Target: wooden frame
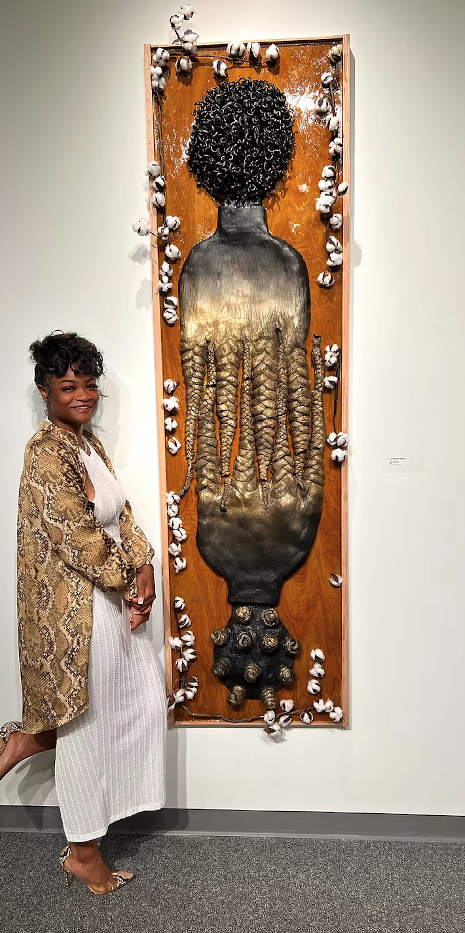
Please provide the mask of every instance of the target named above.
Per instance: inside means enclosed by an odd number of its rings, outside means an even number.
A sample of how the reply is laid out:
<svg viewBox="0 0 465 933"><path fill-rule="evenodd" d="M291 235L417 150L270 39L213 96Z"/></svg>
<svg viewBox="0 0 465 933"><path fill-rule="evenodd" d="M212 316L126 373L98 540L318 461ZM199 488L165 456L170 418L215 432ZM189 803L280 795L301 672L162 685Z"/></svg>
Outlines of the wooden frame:
<svg viewBox="0 0 465 933"><path fill-rule="evenodd" d="M168 543L168 527L163 515L166 493L166 443L163 412L162 323L159 294L157 290L158 272L158 251L155 239L151 248L152 264L153 306L158 432L160 488L162 507L161 535L162 553L163 610L165 627L166 651L166 680L168 694L173 690L172 653L167 639L171 633L171 606L169 564L167 555ZM341 472L341 573L343 578L342 597L342 626L341 701L344 712L343 727L349 726L348 634L348 483L347 466L345 463ZM350 193L343 197L343 231L344 269L342 283L342 345L345 351L342 356L341 391L339 396L341 407L341 430L348 433L348 370L350 283ZM344 177L350 181L350 35L344 35L302 40L290 39L279 41L280 46L296 43L306 45L323 42L343 43L343 133L345 142L344 153ZM144 45L144 65L147 131L147 156L149 162L156 157L153 105L150 68L152 52L157 45ZM218 719L204 720L175 721L171 714L171 722L177 725L227 725ZM150 218L152 231L157 229L157 210L150 201ZM218 50L219 56L224 55L225 43L209 43L205 48ZM328 725L316 720L313 725ZM172 50L175 54L179 49L173 46Z"/></svg>

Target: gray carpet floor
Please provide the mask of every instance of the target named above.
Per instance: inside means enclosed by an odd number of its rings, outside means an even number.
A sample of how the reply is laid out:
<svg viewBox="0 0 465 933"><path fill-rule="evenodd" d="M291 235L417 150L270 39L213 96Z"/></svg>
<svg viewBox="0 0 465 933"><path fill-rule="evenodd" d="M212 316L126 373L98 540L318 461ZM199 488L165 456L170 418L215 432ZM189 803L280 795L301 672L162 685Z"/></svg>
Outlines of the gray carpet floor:
<svg viewBox="0 0 465 933"><path fill-rule="evenodd" d="M62 835L46 834L5 833L0 835L0 930L10 933L221 933L425 933L465 933L465 845L378 841L278 838L112 835L103 842L102 850L109 863L136 871L138 877L126 887L103 898L92 895L77 879L68 889L56 869L57 857L64 842Z"/></svg>

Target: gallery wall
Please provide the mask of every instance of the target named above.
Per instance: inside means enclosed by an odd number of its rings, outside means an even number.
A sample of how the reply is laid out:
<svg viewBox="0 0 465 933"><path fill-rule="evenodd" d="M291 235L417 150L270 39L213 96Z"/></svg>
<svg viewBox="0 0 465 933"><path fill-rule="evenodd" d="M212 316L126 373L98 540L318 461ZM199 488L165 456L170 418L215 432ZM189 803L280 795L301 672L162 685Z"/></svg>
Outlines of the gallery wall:
<svg viewBox="0 0 465 933"><path fill-rule="evenodd" d="M350 369L350 730L293 729L281 745L270 744L260 730L199 727L170 731L168 805L171 807L465 814L465 753L463 745L463 482L462 379L465 318L463 311L461 221L464 197L459 168L465 140L462 112L462 57L458 37L464 34L464 8L460 0L335 0L331 3L197 0L193 27L208 41L350 34L354 65L353 112L353 250ZM1 161L3 416L1 474L1 582L0 721L21 716L15 626L15 523L16 497L24 447L42 417L26 349L31 341L55 328L76 329L96 342L105 354L107 373L98 429L140 521L155 546L160 584L160 542L150 268L143 243L134 235L130 224L145 212L146 135L143 78L143 43L168 43L170 4L117 0L23 0L3 6L0 57L3 135ZM20 767L0 784L0 803L56 805L51 754ZM154 643L162 657L161 601L150 624ZM389 465L389 457L409 457L406 472Z"/></svg>

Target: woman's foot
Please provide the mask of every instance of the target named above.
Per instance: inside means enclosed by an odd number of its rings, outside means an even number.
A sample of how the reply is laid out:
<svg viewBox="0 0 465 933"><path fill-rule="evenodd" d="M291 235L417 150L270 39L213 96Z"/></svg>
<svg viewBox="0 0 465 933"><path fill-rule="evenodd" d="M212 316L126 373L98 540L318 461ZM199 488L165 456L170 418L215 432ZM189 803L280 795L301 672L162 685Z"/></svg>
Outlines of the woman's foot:
<svg viewBox="0 0 465 933"><path fill-rule="evenodd" d="M20 731L13 732L9 737L6 745L0 755L0 780L20 762L38 753L54 748L56 744L56 730L47 730L47 731L32 735L23 733Z"/></svg>
<svg viewBox="0 0 465 933"><path fill-rule="evenodd" d="M103 860L96 840L83 843L69 843L70 853L64 861L64 868L76 875L85 883L93 889L95 893L107 893L121 886L121 880L119 883L115 870L111 869ZM117 871L123 881L130 881L134 876L132 872Z"/></svg>

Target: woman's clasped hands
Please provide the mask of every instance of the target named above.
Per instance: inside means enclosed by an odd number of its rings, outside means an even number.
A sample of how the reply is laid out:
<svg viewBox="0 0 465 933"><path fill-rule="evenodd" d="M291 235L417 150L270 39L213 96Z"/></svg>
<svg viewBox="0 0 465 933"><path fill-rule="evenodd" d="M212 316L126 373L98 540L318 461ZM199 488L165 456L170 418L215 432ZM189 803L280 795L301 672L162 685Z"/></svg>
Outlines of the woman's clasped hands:
<svg viewBox="0 0 465 933"><path fill-rule="evenodd" d="M145 564L138 570L137 575L138 595L131 600L127 604L131 612L131 630L133 631L140 625L148 621L153 601L156 597L154 579L154 572L151 564Z"/></svg>

